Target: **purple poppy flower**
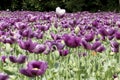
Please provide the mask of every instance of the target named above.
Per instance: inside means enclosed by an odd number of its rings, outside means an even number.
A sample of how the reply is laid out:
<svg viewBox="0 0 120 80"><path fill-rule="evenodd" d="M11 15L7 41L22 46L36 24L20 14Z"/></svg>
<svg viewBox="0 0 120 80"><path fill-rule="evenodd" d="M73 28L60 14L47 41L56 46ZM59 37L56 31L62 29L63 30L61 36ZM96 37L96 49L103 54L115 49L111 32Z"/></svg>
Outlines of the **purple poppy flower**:
<svg viewBox="0 0 120 80"><path fill-rule="evenodd" d="M46 48L46 46L42 44L37 44L33 50L31 51L37 54L40 53L44 52Z"/></svg>
<svg viewBox="0 0 120 80"><path fill-rule="evenodd" d="M51 36L53 40L58 40L62 38L61 36L57 34L51 33Z"/></svg>
<svg viewBox="0 0 120 80"><path fill-rule="evenodd" d="M69 54L69 50L59 50L60 57L61 56L65 56Z"/></svg>
<svg viewBox="0 0 120 80"><path fill-rule="evenodd" d="M36 47L37 43L32 42L32 40L28 39L30 40L25 41L19 40L21 41L18 41L20 48L24 49L25 50L29 50L27 51L32 52L32 50Z"/></svg>
<svg viewBox="0 0 120 80"><path fill-rule="evenodd" d="M37 16L31 15L33 14L29 14L27 15L28 21L33 22L35 22L37 20Z"/></svg>
<svg viewBox="0 0 120 80"><path fill-rule="evenodd" d="M39 30L43 31L47 31L48 30L50 26L48 25L44 26L46 25L40 25L39 28Z"/></svg>
<svg viewBox="0 0 120 80"><path fill-rule="evenodd" d="M100 46L94 51L99 52L100 52L100 53L106 50L104 46L102 45Z"/></svg>
<svg viewBox="0 0 120 80"><path fill-rule="evenodd" d="M119 43L116 41L111 41L110 44L111 42L111 47L115 48L119 48Z"/></svg>
<svg viewBox="0 0 120 80"><path fill-rule="evenodd" d="M93 41L95 34L93 33L89 33L91 34L87 34L85 37L85 39L88 43L89 42Z"/></svg>
<svg viewBox="0 0 120 80"><path fill-rule="evenodd" d="M45 54L46 54L46 55L50 53L51 49L50 46L46 46L46 50L42 53Z"/></svg>
<svg viewBox="0 0 120 80"><path fill-rule="evenodd" d="M27 64L27 68L26 69L22 68L24 69L20 69L20 73L26 76L31 77L39 76L43 75L46 71L46 70L48 67L48 66L47 62L43 61L32 61Z"/></svg>
<svg viewBox="0 0 120 80"><path fill-rule="evenodd" d="M56 45L57 49L59 50L64 48L66 46L60 42L57 42Z"/></svg>
<svg viewBox="0 0 120 80"><path fill-rule="evenodd" d="M46 46L46 50L42 53L47 54L51 51L53 51L57 49L59 50L63 49L65 45L58 41L47 41L44 43Z"/></svg>
<svg viewBox="0 0 120 80"><path fill-rule="evenodd" d="M3 43L7 43L12 44L16 42L16 39L12 37L8 38L5 38L3 42Z"/></svg>
<svg viewBox="0 0 120 80"><path fill-rule="evenodd" d="M57 27L59 26L57 22L55 22L54 25L55 28L59 28Z"/></svg>
<svg viewBox="0 0 120 80"><path fill-rule="evenodd" d="M76 23L76 20L69 20L69 24L73 27L75 27Z"/></svg>
<svg viewBox="0 0 120 80"><path fill-rule="evenodd" d="M17 58L14 56L9 56L9 60L14 63L17 63Z"/></svg>
<svg viewBox="0 0 120 80"><path fill-rule="evenodd" d="M94 50L98 48L100 45L101 47L101 42L99 41L97 41L92 44L92 48L90 49Z"/></svg>
<svg viewBox="0 0 120 80"><path fill-rule="evenodd" d="M14 63L19 63L20 64L25 63L25 62L27 58L26 56L22 55L21 55L17 58L14 56L9 56L9 60Z"/></svg>
<svg viewBox="0 0 120 80"><path fill-rule="evenodd" d="M59 50L64 48L65 44L62 43L62 40L58 40L54 41L50 41L51 45L51 49L53 49L53 51L57 49Z"/></svg>
<svg viewBox="0 0 120 80"><path fill-rule="evenodd" d="M1 31L8 28L10 26L8 22L4 21L1 21L0 24L0 29Z"/></svg>
<svg viewBox="0 0 120 80"><path fill-rule="evenodd" d="M110 28L112 29L108 28L110 29L107 29L107 32L109 36L112 36L116 31L117 30Z"/></svg>
<svg viewBox="0 0 120 80"><path fill-rule="evenodd" d="M49 15L45 15L43 16L44 20L50 20L51 16Z"/></svg>
<svg viewBox="0 0 120 80"><path fill-rule="evenodd" d="M1 60L4 64L6 61L7 56L1 56Z"/></svg>
<svg viewBox="0 0 120 80"><path fill-rule="evenodd" d="M92 23L93 26L96 27L98 26L98 21L96 20L95 19Z"/></svg>
<svg viewBox="0 0 120 80"><path fill-rule="evenodd" d="M119 52L119 46L118 48L112 47L111 48L112 52L117 52L115 53Z"/></svg>
<svg viewBox="0 0 120 80"><path fill-rule="evenodd" d="M108 34L105 28L101 28L100 27L99 32L102 36L107 36Z"/></svg>
<svg viewBox="0 0 120 80"><path fill-rule="evenodd" d="M113 36L108 36L108 39L111 40L115 37Z"/></svg>
<svg viewBox="0 0 120 80"><path fill-rule="evenodd" d="M24 37L33 38L34 36L34 34L31 28L27 28L29 29L26 29L22 31L21 32L20 34Z"/></svg>
<svg viewBox="0 0 120 80"><path fill-rule="evenodd" d="M73 35L64 34L66 35L63 35L63 39L65 43L68 47L74 48L80 46L80 41L82 40L78 37Z"/></svg>
<svg viewBox="0 0 120 80"><path fill-rule="evenodd" d="M0 74L0 80L8 80L9 76L5 74L1 73Z"/></svg>
<svg viewBox="0 0 120 80"><path fill-rule="evenodd" d="M21 64L24 63L25 63L25 62L27 58L28 57L24 55L20 55L17 60L17 63Z"/></svg>
<svg viewBox="0 0 120 80"><path fill-rule="evenodd" d="M52 42L51 41L47 41L44 43L46 47L46 50L42 53L46 54L49 54L51 50L52 46Z"/></svg>
<svg viewBox="0 0 120 80"><path fill-rule="evenodd" d="M38 39L42 39L44 34L44 33L40 31L40 32L35 31L34 33L34 37L36 37Z"/></svg>
<svg viewBox="0 0 120 80"><path fill-rule="evenodd" d="M117 31L115 34L116 39L118 39L119 41L120 37L120 32Z"/></svg>
<svg viewBox="0 0 120 80"><path fill-rule="evenodd" d="M63 25L62 23L62 28L68 28L70 25L68 23L64 23Z"/></svg>
<svg viewBox="0 0 120 80"><path fill-rule="evenodd" d="M86 41L87 40L81 40L81 46L82 46L86 49L90 50L91 48L91 44Z"/></svg>
<svg viewBox="0 0 120 80"><path fill-rule="evenodd" d="M25 29L27 26L25 23L21 22L17 22L14 24L17 29Z"/></svg>
<svg viewBox="0 0 120 80"><path fill-rule="evenodd" d="M9 21L13 26L15 22L20 22L20 19L18 18L10 18Z"/></svg>

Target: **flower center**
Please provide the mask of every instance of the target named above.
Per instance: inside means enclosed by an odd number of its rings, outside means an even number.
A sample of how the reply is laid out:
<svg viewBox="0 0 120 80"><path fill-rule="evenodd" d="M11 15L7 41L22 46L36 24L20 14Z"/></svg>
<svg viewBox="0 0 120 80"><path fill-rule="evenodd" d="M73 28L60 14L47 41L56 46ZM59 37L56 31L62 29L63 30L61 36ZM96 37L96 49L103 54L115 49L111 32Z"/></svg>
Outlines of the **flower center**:
<svg viewBox="0 0 120 80"><path fill-rule="evenodd" d="M39 68L34 68L31 70L39 70Z"/></svg>

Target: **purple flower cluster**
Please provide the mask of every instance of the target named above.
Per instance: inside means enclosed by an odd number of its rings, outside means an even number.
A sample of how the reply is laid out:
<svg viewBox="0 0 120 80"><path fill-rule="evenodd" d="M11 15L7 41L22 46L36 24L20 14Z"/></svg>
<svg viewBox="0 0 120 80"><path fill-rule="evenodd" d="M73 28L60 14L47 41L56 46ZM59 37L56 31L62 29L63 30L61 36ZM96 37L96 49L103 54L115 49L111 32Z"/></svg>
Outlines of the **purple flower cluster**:
<svg viewBox="0 0 120 80"><path fill-rule="evenodd" d="M10 12L5 12L10 16L0 16L0 42L4 43L5 44L7 43L11 45L17 44L21 49L26 50L26 52L38 54L44 53L42 54L48 54L57 50L58 51L60 56L65 56L69 55L71 49L75 49L76 48L80 50L82 49L101 53L105 51L106 49L110 47L111 51L114 52L119 53L119 44L118 40L120 40L120 32L119 27L120 29L120 24L119 20L120 20L119 14L111 12L90 13L88 12L67 13L65 13L67 12L59 7L56 9L56 13L54 12L36 12L24 11L18 12L20 11ZM32 61L27 64L27 68L23 69L20 69L20 73L29 77L33 77L43 75L48 67L48 66L47 62L41 61ZM21 64L25 62L27 58L26 56L22 55L17 58L16 56L11 55L10 57L9 55L9 60L14 63L18 63ZM6 56L2 56L1 58L2 62L6 62ZM79 55L81 56L86 56L87 54L88 53L84 52ZM0 80L4 80L1 76Z"/></svg>

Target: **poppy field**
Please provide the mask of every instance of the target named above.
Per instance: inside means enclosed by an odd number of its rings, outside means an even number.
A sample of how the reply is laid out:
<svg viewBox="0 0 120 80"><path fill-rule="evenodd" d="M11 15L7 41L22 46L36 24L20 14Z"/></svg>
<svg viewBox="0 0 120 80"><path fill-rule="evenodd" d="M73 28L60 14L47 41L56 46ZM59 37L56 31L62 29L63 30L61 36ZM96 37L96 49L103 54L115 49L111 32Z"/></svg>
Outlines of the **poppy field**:
<svg viewBox="0 0 120 80"><path fill-rule="evenodd" d="M119 49L120 43L120 13L108 12L101 12L91 13L86 11L82 12L70 13L65 13L65 10L58 8L58 11L54 12L55 11L47 12L41 12L35 11L37 12L27 11L13 11L15 12L7 11L0 11L0 80L119 80L120 74L120 53Z"/></svg>

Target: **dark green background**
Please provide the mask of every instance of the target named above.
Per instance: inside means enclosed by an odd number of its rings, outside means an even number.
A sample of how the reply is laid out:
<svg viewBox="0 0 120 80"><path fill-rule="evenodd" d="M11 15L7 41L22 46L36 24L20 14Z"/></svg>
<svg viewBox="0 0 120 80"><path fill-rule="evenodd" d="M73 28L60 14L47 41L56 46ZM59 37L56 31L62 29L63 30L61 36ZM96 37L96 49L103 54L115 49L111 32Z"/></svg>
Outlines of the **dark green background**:
<svg viewBox="0 0 120 80"><path fill-rule="evenodd" d="M9 9L13 11L17 10L21 10L21 9L25 10L40 11L55 11L55 8L58 6L62 7L60 8L65 8L67 11L68 12L86 11L90 11L95 12L99 10L104 11L120 11L120 9L119 0L0 0L0 10L4 10Z"/></svg>

